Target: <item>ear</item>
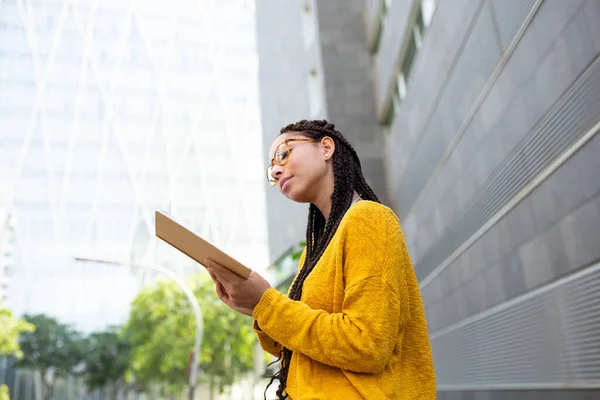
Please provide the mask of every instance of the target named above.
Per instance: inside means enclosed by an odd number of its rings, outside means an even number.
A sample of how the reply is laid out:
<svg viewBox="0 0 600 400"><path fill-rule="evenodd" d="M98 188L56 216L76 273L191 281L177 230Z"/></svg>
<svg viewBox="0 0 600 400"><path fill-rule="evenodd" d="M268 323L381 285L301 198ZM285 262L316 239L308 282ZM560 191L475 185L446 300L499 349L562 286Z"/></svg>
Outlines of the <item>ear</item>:
<svg viewBox="0 0 600 400"><path fill-rule="evenodd" d="M334 140L330 137L328 136L324 136L321 140L320 144L323 151L323 156L326 161L332 158L335 151L335 144Z"/></svg>

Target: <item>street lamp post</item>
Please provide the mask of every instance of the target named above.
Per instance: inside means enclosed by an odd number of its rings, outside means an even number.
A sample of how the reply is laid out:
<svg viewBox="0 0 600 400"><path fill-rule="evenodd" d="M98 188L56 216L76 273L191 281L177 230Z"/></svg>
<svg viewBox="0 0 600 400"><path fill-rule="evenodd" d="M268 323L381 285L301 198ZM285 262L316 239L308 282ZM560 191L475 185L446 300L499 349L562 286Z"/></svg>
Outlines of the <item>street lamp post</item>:
<svg viewBox="0 0 600 400"><path fill-rule="evenodd" d="M135 264L113 260L109 260L83 257L74 257L76 261L85 262L91 262L115 265L120 265L148 269L156 271L165 275L174 281L183 291L186 295L192 307L194 313L196 325L196 332L194 344L194 349L192 357L192 363L189 376L189 383L188 400L193 400L195 395L195 390L197 378L197 369L203 332L203 320L201 310L198 301L190 287L176 274L172 271L161 266L149 264Z"/></svg>

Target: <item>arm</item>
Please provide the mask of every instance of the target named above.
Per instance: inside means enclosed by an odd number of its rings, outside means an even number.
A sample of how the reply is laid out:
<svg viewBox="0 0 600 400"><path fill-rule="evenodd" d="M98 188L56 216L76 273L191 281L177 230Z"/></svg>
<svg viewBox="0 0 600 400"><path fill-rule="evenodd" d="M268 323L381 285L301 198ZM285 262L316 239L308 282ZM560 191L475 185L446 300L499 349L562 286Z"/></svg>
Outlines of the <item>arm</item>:
<svg viewBox="0 0 600 400"><path fill-rule="evenodd" d="M258 338L260 344L263 349L272 355L276 357L280 357L282 350L283 352L283 347L277 342L262 330L258 324L258 323L255 319L253 326L253 328Z"/></svg>
<svg viewBox="0 0 600 400"><path fill-rule="evenodd" d="M283 348L280 343L277 342L261 329L259 325L257 320L254 320L253 328L258 338L260 344L263 349L272 355L276 357L280 357ZM298 264L298 271L303 266L306 252L305 248L300 258Z"/></svg>
<svg viewBox="0 0 600 400"><path fill-rule="evenodd" d="M265 327L273 341L277 340L293 351L302 353L314 360L335 367L356 372L377 373L383 371L391 356L399 334L398 315L393 310L398 308L398 297L387 291L377 291L381 288L376 277L363 284L351 288L347 296L343 312L330 314L322 310L314 310L304 303L293 301L273 289L268 290L259 304L260 309L255 311L258 321L265 320ZM370 294L378 293L377 298L365 298ZM279 320L275 323L268 323L273 318Z"/></svg>
<svg viewBox="0 0 600 400"><path fill-rule="evenodd" d="M266 290L254 311L254 316L261 327L273 340L293 351L302 353L314 360L335 367L356 372L377 373L383 371L403 333L403 329L409 317L409 299L404 274L408 260L399 223L389 218L374 218L370 214L367 219L356 221L346 228L344 249L346 285L342 310L339 314L310 308L307 304L292 300L273 289Z"/></svg>

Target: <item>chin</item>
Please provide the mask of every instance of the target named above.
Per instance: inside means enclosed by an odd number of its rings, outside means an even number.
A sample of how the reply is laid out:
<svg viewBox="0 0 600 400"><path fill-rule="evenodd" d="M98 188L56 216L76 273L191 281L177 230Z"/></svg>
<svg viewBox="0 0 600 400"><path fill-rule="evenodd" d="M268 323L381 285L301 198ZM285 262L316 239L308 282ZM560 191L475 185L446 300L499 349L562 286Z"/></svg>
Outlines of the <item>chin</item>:
<svg viewBox="0 0 600 400"><path fill-rule="evenodd" d="M288 191L287 193L283 193L285 197L295 202L302 203L308 203L312 201L309 199L305 190L298 190L302 188L297 188L291 187Z"/></svg>

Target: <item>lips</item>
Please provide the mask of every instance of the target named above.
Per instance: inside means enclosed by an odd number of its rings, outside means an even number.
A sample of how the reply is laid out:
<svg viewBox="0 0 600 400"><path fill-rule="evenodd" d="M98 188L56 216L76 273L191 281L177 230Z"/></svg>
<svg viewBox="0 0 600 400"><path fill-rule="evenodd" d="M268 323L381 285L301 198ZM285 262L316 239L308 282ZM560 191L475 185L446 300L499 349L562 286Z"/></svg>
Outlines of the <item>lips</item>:
<svg viewBox="0 0 600 400"><path fill-rule="evenodd" d="M288 182L291 178L292 177L284 177L286 178L282 178L280 182L280 186L282 190L282 191L286 192L287 189L289 185Z"/></svg>

